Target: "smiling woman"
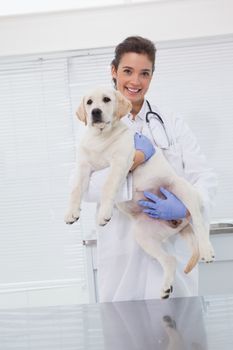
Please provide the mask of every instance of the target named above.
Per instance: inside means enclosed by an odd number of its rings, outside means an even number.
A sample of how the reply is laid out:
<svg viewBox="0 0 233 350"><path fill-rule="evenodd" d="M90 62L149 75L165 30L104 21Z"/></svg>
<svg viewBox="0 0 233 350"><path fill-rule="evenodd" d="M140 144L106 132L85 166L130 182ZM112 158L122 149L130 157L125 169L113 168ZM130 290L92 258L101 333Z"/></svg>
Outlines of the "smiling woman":
<svg viewBox="0 0 233 350"><path fill-rule="evenodd" d="M164 121L166 133L154 128L154 139L148 132L148 127L146 123L146 116L148 112L148 106L145 96L149 89L153 77L156 49L154 43L149 39L139 36L129 36L116 46L114 58L111 63L111 73L116 90L120 91L132 104L131 114L125 116L122 120L132 131L148 137L150 145L155 148L155 154L158 154L157 139L165 141L168 134L171 141L169 149L164 150L164 156L181 178L185 179L202 203L202 209L199 222L204 222L203 226L208 227L209 219L209 214L216 188L216 176L207 164L195 137L183 119L165 109L161 110L154 104L151 110L156 110ZM183 270L188 253L186 247L182 247L182 239L177 235L174 239L173 244L166 242L167 252L177 257L177 276L160 292L163 276L157 260L152 260L145 252L141 251L133 238L136 231L128 217L114 206L111 221L104 227L96 227L98 243L97 247L98 265L98 284L99 298L101 302L143 299L163 297L168 297L174 283L174 297L198 295L198 272L196 267L189 275L184 275ZM156 249L155 236L161 234L161 230L156 225L159 220L173 220L180 224L184 218L190 221L190 212L187 203L172 194L177 194L171 185L161 185L156 191L155 185L150 182L149 192L155 193L158 189L155 208L146 209L148 204L153 202L146 201L141 192L140 197L144 201L137 204L144 207L143 212L147 215L146 219L153 219L154 237L150 235L148 227L142 232L146 232L150 248L154 253ZM148 161L149 157L144 156L148 147L140 146L135 141L135 152L133 170L139 165ZM160 250L161 265L166 269L168 257L163 255ZM102 203L100 198L105 198L106 190L104 185L102 196L97 200L97 204ZM204 243L207 236L207 230L200 241ZM103 173L99 172L99 178L103 177ZM151 174L154 169L146 170ZM187 227L183 228L187 236ZM100 187L98 180L95 187ZM141 169L145 169L146 165L144 163ZM137 186L139 193L141 187ZM192 212L192 218L194 223L194 217ZM164 186L167 191L162 190ZM200 245L200 256L202 250ZM165 281L167 277L165 272Z"/></svg>

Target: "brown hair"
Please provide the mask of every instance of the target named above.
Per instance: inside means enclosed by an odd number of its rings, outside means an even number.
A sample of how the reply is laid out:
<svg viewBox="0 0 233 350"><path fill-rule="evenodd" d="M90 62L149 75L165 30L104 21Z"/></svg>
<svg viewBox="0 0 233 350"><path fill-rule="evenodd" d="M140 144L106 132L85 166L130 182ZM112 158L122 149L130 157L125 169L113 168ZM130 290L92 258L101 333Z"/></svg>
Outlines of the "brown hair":
<svg viewBox="0 0 233 350"><path fill-rule="evenodd" d="M111 65L115 67L116 71L117 70L121 59L124 54L127 53L132 52L140 54L146 54L151 62L152 62L152 72L154 72L155 64L156 47L155 46L153 42L145 38L138 36L131 36L126 38L126 39L116 46L115 51L115 56L111 63ZM116 84L115 78L114 80L113 78L114 84Z"/></svg>

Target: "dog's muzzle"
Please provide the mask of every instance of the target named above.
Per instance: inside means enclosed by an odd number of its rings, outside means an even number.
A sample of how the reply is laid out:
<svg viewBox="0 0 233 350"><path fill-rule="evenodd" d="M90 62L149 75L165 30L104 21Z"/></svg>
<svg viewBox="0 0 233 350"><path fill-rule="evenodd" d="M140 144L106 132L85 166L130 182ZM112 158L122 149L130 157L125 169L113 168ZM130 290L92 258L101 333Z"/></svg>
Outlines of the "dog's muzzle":
<svg viewBox="0 0 233 350"><path fill-rule="evenodd" d="M102 113L101 109L97 108L94 108L91 113L92 117L92 122L95 123L101 123L102 121Z"/></svg>

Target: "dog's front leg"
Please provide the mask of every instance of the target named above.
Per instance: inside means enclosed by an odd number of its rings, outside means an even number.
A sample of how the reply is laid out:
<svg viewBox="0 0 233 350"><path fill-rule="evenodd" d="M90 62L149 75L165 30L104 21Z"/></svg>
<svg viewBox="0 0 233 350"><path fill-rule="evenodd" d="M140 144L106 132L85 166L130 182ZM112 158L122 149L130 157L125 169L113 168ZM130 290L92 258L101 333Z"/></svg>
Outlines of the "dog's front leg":
<svg viewBox="0 0 233 350"><path fill-rule="evenodd" d="M112 214L115 199L119 189L125 180L127 176L132 165L132 162L123 158L114 159L110 166L110 172L106 181L103 187L101 197L100 206L97 219L98 224L102 226L106 225L110 221Z"/></svg>
<svg viewBox="0 0 233 350"><path fill-rule="evenodd" d="M91 173L91 169L90 164L85 162L86 163L79 164L77 178L75 182L75 185L70 195L69 204L68 209L65 216L65 222L68 224L72 224L79 219L80 215L80 209L83 193L87 190L89 183Z"/></svg>

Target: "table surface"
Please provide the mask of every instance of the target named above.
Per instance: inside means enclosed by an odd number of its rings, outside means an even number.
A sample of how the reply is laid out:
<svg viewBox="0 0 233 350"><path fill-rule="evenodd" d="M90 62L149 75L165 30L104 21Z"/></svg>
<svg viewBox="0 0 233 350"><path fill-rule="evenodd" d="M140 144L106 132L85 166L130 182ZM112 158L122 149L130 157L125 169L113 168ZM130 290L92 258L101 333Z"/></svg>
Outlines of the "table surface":
<svg viewBox="0 0 233 350"><path fill-rule="evenodd" d="M0 310L0 349L39 349L48 350L52 349L79 350L135 350L158 350L203 350L210 349L233 350L233 295L181 298L166 300L154 300L78 305L64 305L45 307Z"/></svg>

